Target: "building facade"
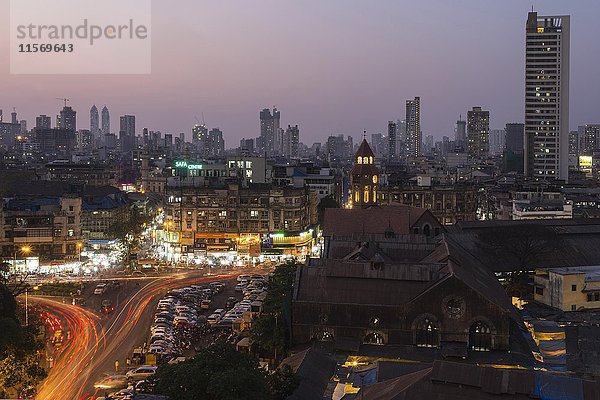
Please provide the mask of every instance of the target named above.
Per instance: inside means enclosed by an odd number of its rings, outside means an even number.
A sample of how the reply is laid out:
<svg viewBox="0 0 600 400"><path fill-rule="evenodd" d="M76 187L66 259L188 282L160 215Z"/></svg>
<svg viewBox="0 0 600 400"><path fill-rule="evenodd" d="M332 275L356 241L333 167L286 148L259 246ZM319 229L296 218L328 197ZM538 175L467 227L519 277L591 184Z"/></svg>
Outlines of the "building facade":
<svg viewBox="0 0 600 400"><path fill-rule="evenodd" d="M363 140L356 153L354 160L354 165L350 173L351 183L350 181L352 205L354 207L365 207L377 204L377 196L379 184L379 171L375 164L375 156L365 138Z"/></svg>
<svg viewBox="0 0 600 400"><path fill-rule="evenodd" d="M416 97L412 100L406 100L406 154L410 157L417 157L421 156L422 136L420 121L420 97Z"/></svg>
<svg viewBox="0 0 600 400"><path fill-rule="evenodd" d="M542 16L535 12L529 12L526 27L525 84L525 175L540 179L553 179L568 180L569 99L570 41L570 16Z"/></svg>
<svg viewBox="0 0 600 400"><path fill-rule="evenodd" d="M61 197L50 196L46 197L16 197L1 200L0 215L0 244L2 257L7 260L26 256L18 253L24 247L28 247L27 257L38 257L41 262L54 260L59 261L76 260L82 239L81 224L82 202L80 197L65 195Z"/></svg>
<svg viewBox="0 0 600 400"><path fill-rule="evenodd" d="M469 156L477 160L485 160L489 154L489 111L485 111L480 107L472 107L474 108L467 113L467 148Z"/></svg>
<svg viewBox="0 0 600 400"><path fill-rule="evenodd" d="M240 254L258 255L258 253L277 254L308 254L312 246L313 234L310 227L316 223L316 203L307 188L275 187L263 184L253 184L245 187L235 184L216 187L167 187L166 227L169 231L169 236L176 253L187 254L236 251Z"/></svg>

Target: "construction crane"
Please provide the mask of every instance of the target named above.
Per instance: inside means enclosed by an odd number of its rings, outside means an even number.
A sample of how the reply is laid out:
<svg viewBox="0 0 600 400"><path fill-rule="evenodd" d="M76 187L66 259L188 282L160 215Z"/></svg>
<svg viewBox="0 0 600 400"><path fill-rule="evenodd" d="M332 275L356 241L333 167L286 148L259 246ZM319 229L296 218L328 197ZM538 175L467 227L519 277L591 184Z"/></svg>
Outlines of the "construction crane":
<svg viewBox="0 0 600 400"><path fill-rule="evenodd" d="M64 103L64 107L67 107L67 104L70 100L67 98L57 98L55 99L62 100Z"/></svg>

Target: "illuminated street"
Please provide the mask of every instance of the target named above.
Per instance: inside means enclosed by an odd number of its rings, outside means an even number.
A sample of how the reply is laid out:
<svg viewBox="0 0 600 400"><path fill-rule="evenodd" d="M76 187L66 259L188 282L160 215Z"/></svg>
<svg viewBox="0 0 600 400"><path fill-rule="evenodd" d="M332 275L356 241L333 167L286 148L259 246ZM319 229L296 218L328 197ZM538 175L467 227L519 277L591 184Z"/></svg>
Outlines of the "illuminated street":
<svg viewBox="0 0 600 400"><path fill-rule="evenodd" d="M30 296L30 302L42 306L51 315L55 316L63 322L63 330L71 332L70 340L65 339L62 348L56 358L47 378L39 389L38 399L50 400L87 399L102 395L102 390L94 388L94 383L100 379L113 373L115 360L119 360L124 373L126 355L147 336L154 309L159 297L170 289L191 284L199 284L218 279L229 279L244 271L240 270L235 273L202 277L192 274L181 274L139 282L141 287L117 309L112 317L104 320L97 314L79 306L75 306L52 299Z"/></svg>

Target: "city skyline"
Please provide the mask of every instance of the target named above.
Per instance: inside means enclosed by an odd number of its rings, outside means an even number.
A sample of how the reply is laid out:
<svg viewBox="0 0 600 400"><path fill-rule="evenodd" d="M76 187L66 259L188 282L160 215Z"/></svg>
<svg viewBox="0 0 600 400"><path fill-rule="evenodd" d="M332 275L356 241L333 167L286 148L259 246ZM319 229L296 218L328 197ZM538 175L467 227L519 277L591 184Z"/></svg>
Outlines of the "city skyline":
<svg viewBox="0 0 600 400"><path fill-rule="evenodd" d="M452 137L455 119L476 105L490 111L490 128L497 129L511 122L523 122L524 23L530 6L516 0L483 6L473 1L462 1L451 6L438 1L426 1L406 7L389 1L367 6L361 2L347 8L340 2L329 2L317 11L311 6L284 5L265 1L260 7L238 3L201 9L207 15L201 27L193 24L190 18L198 7L184 1L177 16L178 28L167 32L166 19L154 17L154 72L147 76L30 76L8 75L8 60L0 60L0 82L11 95L1 99L1 106L7 113L15 106L20 118L31 122L40 114L55 116L62 105L55 97L68 97L73 108L80 113L78 125L87 129L87 120L82 120L92 105L107 105L113 115L136 115L138 126L175 134L184 131L189 141L192 127L203 114L208 126L217 126L223 131L228 147L243 137L255 137L260 133L258 111L275 106L282 111L281 124L300 125L304 143L323 142L328 136L342 133L358 139L365 129L370 133L386 133L388 120L403 119L405 99L421 97L423 135ZM589 57L600 53L600 45L593 40L592 1L570 4L537 1L533 7L542 14L569 14L572 20L571 49L571 130L579 125L598 122L593 103L584 100L592 96L600 78L594 72ZM199 48L200 56L175 46L167 62L157 57L181 33L181 46L192 43ZM273 28L278 37L272 37L266 28L254 29L245 36L244 26L257 26L266 18L274 19ZM429 51L421 51L409 37L420 31L419 43L426 43ZM315 33L296 33L292 26L304 26L309 22ZM169 15L174 12L154 3L154 15ZM278 51L268 52L263 45L267 38ZM483 32L490 39L482 42L474 32ZM288 60L295 60L295 68L282 68ZM221 35L217 26L226 27L231 33ZM408 50L412 56L409 60L403 56ZM0 40L0 49L9 45ZM476 53L477 63L471 61Z"/></svg>

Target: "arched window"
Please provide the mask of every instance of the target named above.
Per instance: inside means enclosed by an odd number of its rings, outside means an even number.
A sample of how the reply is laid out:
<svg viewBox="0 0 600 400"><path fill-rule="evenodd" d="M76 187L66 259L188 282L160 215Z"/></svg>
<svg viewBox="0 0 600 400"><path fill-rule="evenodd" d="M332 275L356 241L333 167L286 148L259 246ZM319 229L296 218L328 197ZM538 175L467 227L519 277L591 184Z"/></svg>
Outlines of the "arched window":
<svg viewBox="0 0 600 400"><path fill-rule="evenodd" d="M364 191L364 203L368 203L369 201L369 187L367 186L365 186Z"/></svg>
<svg viewBox="0 0 600 400"><path fill-rule="evenodd" d="M375 190L373 190L373 202L376 202L377 200L377 191Z"/></svg>
<svg viewBox="0 0 600 400"><path fill-rule="evenodd" d="M369 163L372 164L373 164L373 158L371 155L369 158Z"/></svg>
<svg viewBox="0 0 600 400"><path fill-rule="evenodd" d="M383 335L377 332L372 332L365 337L363 342L367 344L371 344L382 345L384 344L384 339Z"/></svg>
<svg viewBox="0 0 600 400"><path fill-rule="evenodd" d="M488 324L481 321L477 321L471 325L469 333L469 349L477 351L490 351L492 346L492 339L491 330Z"/></svg>
<svg viewBox="0 0 600 400"><path fill-rule="evenodd" d="M359 156L357 158L357 164L362 164L362 158L363 157Z"/></svg>
<svg viewBox="0 0 600 400"><path fill-rule="evenodd" d="M356 190L354 194L354 202L356 203L360 203L360 191L358 190Z"/></svg>
<svg viewBox="0 0 600 400"><path fill-rule="evenodd" d="M415 344L420 347L439 347L439 328L436 322L429 318L430 317L426 317L421 319L416 323L415 328Z"/></svg>
<svg viewBox="0 0 600 400"><path fill-rule="evenodd" d="M429 237L431 233L431 226L429 224L425 224L423 227L423 233L427 236Z"/></svg>
<svg viewBox="0 0 600 400"><path fill-rule="evenodd" d="M363 158L363 164L367 164L369 163L368 161L368 157L366 156L364 157Z"/></svg>

